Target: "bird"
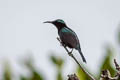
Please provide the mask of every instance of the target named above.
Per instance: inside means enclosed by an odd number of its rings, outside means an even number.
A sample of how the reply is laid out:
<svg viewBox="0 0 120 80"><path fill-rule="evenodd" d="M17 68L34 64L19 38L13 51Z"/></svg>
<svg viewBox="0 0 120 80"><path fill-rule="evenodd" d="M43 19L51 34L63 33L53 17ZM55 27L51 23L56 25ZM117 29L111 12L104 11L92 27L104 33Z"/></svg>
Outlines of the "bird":
<svg viewBox="0 0 120 80"><path fill-rule="evenodd" d="M79 40L76 34L73 30L68 27L64 21L65 20L59 19L57 19L53 21L46 21L43 23L50 23L54 25L57 29L58 30L58 34L62 43L63 44L67 47L73 49L71 50L75 49L78 50L78 51L81 56L84 63L86 63L86 61L85 57L84 57L82 52L81 49Z"/></svg>

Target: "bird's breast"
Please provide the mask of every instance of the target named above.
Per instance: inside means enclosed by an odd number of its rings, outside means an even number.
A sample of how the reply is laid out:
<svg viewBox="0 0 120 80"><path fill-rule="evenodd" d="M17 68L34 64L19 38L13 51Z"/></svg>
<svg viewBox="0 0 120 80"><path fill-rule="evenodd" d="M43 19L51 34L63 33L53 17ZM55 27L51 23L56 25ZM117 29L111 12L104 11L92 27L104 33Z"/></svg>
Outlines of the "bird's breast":
<svg viewBox="0 0 120 80"><path fill-rule="evenodd" d="M76 37L77 37L73 32L66 30L68 29L64 29L60 31L59 34L61 41L67 46L71 48L76 48L77 46L78 44L79 46L79 39L78 41Z"/></svg>

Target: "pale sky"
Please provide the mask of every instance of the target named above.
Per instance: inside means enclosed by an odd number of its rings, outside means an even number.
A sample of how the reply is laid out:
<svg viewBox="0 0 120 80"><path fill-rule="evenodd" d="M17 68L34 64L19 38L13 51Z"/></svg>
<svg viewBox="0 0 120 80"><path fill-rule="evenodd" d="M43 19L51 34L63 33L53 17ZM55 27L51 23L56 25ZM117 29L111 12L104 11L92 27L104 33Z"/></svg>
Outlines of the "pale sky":
<svg viewBox="0 0 120 80"><path fill-rule="evenodd" d="M96 73L101 60L104 55L105 45L106 43L110 43L114 45L116 42L116 33L120 19L120 0L1 0L0 3L0 65L0 69L2 69L1 63L2 65L5 59L8 59L15 71L20 72L21 72L21 65L20 69L18 66L20 59L25 58L30 55L32 54L33 57L35 61L35 66L41 71L45 74L47 75L47 80L55 80L54 76L55 74L54 67L50 62L48 58L51 53L48 52L55 52L55 54L65 58L66 62L64 72L65 78L69 73L74 71L73 66L75 66L74 61L67 55L65 50L60 45L56 39L57 35L58 37L57 30L53 25L49 24L43 24L44 21L59 19L63 19L69 27L75 31L79 38L82 50L87 61L87 64L84 65L87 67L89 66L89 70L95 73ZM78 56L78 52L74 50L74 51ZM79 61L81 61L81 57L79 55Z"/></svg>

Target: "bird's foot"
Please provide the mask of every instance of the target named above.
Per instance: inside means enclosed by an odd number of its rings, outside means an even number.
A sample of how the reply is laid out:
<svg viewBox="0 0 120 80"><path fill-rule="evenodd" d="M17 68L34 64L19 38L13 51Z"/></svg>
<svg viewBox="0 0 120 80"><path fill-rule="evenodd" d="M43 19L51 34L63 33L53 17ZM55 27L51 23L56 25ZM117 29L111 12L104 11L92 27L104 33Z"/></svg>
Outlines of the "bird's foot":
<svg viewBox="0 0 120 80"><path fill-rule="evenodd" d="M69 56L73 56L73 55L70 51L68 54Z"/></svg>
<svg viewBox="0 0 120 80"><path fill-rule="evenodd" d="M66 45L62 42L61 41L61 46L66 47Z"/></svg>
<svg viewBox="0 0 120 80"><path fill-rule="evenodd" d="M68 51L69 56L73 56L72 51L73 53L73 47L72 49L69 53Z"/></svg>

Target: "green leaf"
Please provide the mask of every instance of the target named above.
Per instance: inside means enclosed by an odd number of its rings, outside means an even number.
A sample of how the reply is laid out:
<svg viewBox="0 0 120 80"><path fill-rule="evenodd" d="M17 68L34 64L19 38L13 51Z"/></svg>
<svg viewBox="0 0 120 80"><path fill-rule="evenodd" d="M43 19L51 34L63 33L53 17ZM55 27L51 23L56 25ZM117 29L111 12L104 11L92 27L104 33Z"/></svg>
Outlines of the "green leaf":
<svg viewBox="0 0 120 80"><path fill-rule="evenodd" d="M112 49L109 45L106 50L106 55L103 59L103 60L102 64L100 68L100 72L99 73L103 70L104 70L108 69L110 72L112 77L113 75L114 77L115 71L115 70L112 65L111 63L111 59L113 62L112 58L113 54L113 47ZM99 77L100 79L100 74Z"/></svg>
<svg viewBox="0 0 120 80"><path fill-rule="evenodd" d="M55 80L63 80L62 74L61 71L58 71L57 75L57 79Z"/></svg>
<svg viewBox="0 0 120 80"><path fill-rule="evenodd" d="M32 73L32 78L31 76L30 80L45 80L43 78L38 72L34 71Z"/></svg>
<svg viewBox="0 0 120 80"><path fill-rule="evenodd" d="M31 74L30 77L26 78L23 77L22 79L25 80L23 79L27 80L25 79L30 80L44 80L43 75L42 75L39 73L38 72L34 66L34 64L32 63L34 63L32 58L31 57L29 58L25 61L24 60L24 65L26 65L26 66L29 70Z"/></svg>
<svg viewBox="0 0 120 80"><path fill-rule="evenodd" d="M60 57L53 55L52 56L51 54L50 59L52 62L52 63L56 65L57 69L57 71L56 80L63 80L62 71L62 67L64 63L64 60Z"/></svg>
<svg viewBox="0 0 120 80"><path fill-rule="evenodd" d="M20 80L30 80L28 78L22 76L21 75Z"/></svg>
<svg viewBox="0 0 120 80"><path fill-rule="evenodd" d="M79 67L78 65L77 72L77 76L78 76L80 80L90 80L90 79Z"/></svg>
<svg viewBox="0 0 120 80"><path fill-rule="evenodd" d="M3 80L12 80L12 74L9 62L5 62L3 75Z"/></svg>
<svg viewBox="0 0 120 80"><path fill-rule="evenodd" d="M62 58L52 55L51 57L50 55L51 62L52 60L52 63L56 65L58 69L61 69L63 65L64 61Z"/></svg>

